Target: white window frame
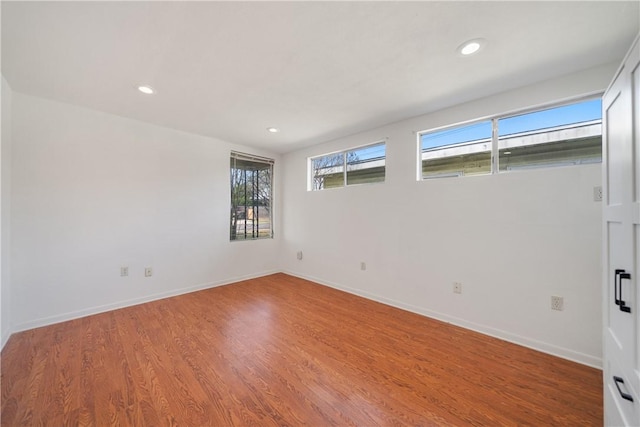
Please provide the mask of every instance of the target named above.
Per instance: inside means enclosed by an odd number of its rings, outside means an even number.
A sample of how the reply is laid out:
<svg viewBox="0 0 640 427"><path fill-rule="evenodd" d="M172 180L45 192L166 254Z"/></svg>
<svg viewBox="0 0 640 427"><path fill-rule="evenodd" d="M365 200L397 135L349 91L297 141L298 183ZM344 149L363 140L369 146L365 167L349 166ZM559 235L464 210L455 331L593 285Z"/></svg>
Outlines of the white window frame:
<svg viewBox="0 0 640 427"><path fill-rule="evenodd" d="M492 125L491 150L491 171L485 174L469 175L468 177L493 175L507 173L512 173L527 169L540 169L552 167L561 167L566 165L558 166L533 166L529 168L524 168L516 170L510 170L500 171L499 160L499 136L498 121L512 117L570 105L597 99L602 97L602 91L576 97L570 98L558 102L542 104L527 108L514 110L500 114L493 115L460 122L453 124L436 127L416 132L417 148L416 164L417 166L416 173L417 181L427 181L433 179L453 177L467 177L467 176L454 173L444 173L438 176L423 177L422 166L422 144L421 139L424 134L473 125L477 123L491 121Z"/></svg>
<svg viewBox="0 0 640 427"><path fill-rule="evenodd" d="M230 161L237 160L263 164L269 166L270 173L269 192L269 217L270 231L267 236L260 236L260 226L259 217L256 231L256 235L249 238L248 239L246 231L243 239L234 238L233 240L230 228L229 238L229 242L252 241L270 239L274 239L274 217L273 213L274 205L274 186L275 164L275 160L270 158L239 152L231 151L230 156ZM234 224L233 216L238 214L234 213L233 194L233 177L230 183L230 194L229 198L230 204L230 225L233 226ZM247 218L245 216L244 220L246 225ZM230 173L232 168L230 164Z"/></svg>
<svg viewBox="0 0 640 427"><path fill-rule="evenodd" d="M352 147L345 149L317 155L307 158L307 191L315 192L356 186L361 185L367 185L380 184L386 182L386 161L387 157L386 148L386 143L388 138L384 138L375 142ZM365 149L369 147L373 147L378 145L384 145L385 151L384 159L385 173L385 179L381 181L377 182L366 183L348 184L347 177L347 165L348 167L347 153L358 150ZM313 162L317 159L335 155L342 155L342 163L343 185L338 187L324 188L314 189L314 171Z"/></svg>

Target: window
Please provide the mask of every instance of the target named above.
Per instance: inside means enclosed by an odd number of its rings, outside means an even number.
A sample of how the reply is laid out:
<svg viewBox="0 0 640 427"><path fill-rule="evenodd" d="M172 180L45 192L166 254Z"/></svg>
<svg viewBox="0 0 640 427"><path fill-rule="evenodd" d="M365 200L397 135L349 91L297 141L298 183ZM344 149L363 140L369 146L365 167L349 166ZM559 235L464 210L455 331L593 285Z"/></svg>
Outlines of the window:
<svg viewBox="0 0 640 427"><path fill-rule="evenodd" d="M598 98L562 106L537 110L532 112L500 117L467 125L457 126L443 130L420 132L419 137L421 160L421 175L423 179L440 177L473 175L495 173L521 169L595 163L601 162L601 100Z"/></svg>
<svg viewBox="0 0 640 427"><path fill-rule="evenodd" d="M316 157L309 160L310 178L310 189L315 190L342 187L347 185L384 182L385 176L386 147L384 142L374 144L345 151Z"/></svg>
<svg viewBox="0 0 640 427"><path fill-rule="evenodd" d="M272 200L273 160L236 152L232 152L230 159L231 195L230 230L230 241L269 238L273 238Z"/></svg>

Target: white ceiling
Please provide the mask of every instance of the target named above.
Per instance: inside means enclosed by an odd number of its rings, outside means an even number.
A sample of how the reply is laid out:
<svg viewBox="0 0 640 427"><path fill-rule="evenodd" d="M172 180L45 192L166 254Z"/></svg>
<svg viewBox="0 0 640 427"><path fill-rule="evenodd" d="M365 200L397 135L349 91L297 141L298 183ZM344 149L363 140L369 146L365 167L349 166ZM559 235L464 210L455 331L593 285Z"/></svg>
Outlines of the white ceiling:
<svg viewBox="0 0 640 427"><path fill-rule="evenodd" d="M621 59L640 28L640 2L483 2L2 2L2 72L13 90L83 106L168 127L279 152L284 152L379 126L480 97ZM455 50L463 41L481 36L489 42L477 56L462 58ZM134 89L143 82L155 88L158 94L146 97ZM272 135L265 130L272 125L283 130Z"/></svg>

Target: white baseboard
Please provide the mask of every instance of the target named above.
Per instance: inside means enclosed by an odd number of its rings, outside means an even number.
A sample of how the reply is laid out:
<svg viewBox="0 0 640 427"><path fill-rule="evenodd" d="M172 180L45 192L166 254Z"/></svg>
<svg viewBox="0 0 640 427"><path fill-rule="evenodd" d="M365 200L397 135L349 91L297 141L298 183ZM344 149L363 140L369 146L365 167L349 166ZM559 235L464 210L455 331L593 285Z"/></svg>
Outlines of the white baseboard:
<svg viewBox="0 0 640 427"><path fill-rule="evenodd" d="M37 319L21 323L11 328L10 333L18 332L84 317L105 312L153 301L220 286L277 273L280 270L275 270L231 278L219 281L211 282L173 290L122 301L61 314ZM1 339L5 340L4 332ZM6 340L9 340L7 335Z"/></svg>
<svg viewBox="0 0 640 427"><path fill-rule="evenodd" d="M445 322L500 339L545 353L595 368L602 369L602 359L597 357L522 336L517 334L476 323L435 311L415 306L349 287L334 283L318 278L290 271L282 271L286 274L297 277L372 300L391 306Z"/></svg>
<svg viewBox="0 0 640 427"><path fill-rule="evenodd" d="M529 338L506 331L469 321L432 310L422 308L374 294L292 271L281 271L285 274L304 279L388 305L445 322L526 347L602 370L602 359L597 357ZM264 276L280 272L280 271L274 270L207 283L173 290L147 296L89 308L25 322L3 331L1 344L3 348L12 333L49 325L131 306L175 296Z"/></svg>

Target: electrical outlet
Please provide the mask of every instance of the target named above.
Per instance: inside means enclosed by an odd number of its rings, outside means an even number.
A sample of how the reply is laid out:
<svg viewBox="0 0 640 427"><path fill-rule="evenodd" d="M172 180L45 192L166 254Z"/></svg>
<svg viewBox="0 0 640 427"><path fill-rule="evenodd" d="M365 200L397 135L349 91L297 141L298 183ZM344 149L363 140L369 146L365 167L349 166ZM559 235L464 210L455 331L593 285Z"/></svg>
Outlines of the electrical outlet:
<svg viewBox="0 0 640 427"><path fill-rule="evenodd" d="M603 193L602 186L595 186L597 187L593 187L593 195L594 201L602 201L603 199Z"/></svg>
<svg viewBox="0 0 640 427"><path fill-rule="evenodd" d="M127 276L129 275L129 271L128 266L121 266L120 271L120 276L123 277Z"/></svg>
<svg viewBox="0 0 640 427"><path fill-rule="evenodd" d="M454 282L453 285L453 292L457 294L461 294L462 292L462 283L458 282Z"/></svg>
<svg viewBox="0 0 640 427"><path fill-rule="evenodd" d="M151 277L153 273L151 267L146 267L144 271L145 275L145 277Z"/></svg>
<svg viewBox="0 0 640 427"><path fill-rule="evenodd" d="M551 309L553 310L562 311L563 309L563 297L559 296L551 296Z"/></svg>
<svg viewBox="0 0 640 427"><path fill-rule="evenodd" d="M298 260L302 260L303 258L303 253L302 251L298 251L297 254L297 258Z"/></svg>
<svg viewBox="0 0 640 427"><path fill-rule="evenodd" d="M361 262L360 265L360 269L363 271L365 271L367 267L366 268L366 264L365 262Z"/></svg>

